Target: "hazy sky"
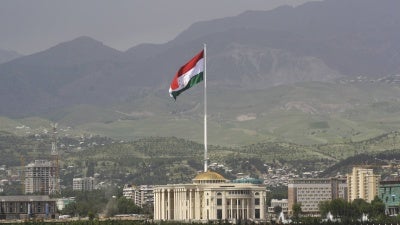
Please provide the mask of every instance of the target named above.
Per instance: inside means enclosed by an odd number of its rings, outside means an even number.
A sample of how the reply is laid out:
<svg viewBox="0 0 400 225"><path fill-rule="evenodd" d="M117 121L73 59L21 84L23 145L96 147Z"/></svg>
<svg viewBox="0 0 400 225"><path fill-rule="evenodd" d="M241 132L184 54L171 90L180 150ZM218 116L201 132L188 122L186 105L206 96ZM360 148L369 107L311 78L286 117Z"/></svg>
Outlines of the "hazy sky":
<svg viewBox="0 0 400 225"><path fill-rule="evenodd" d="M141 43L163 43L172 39L195 22L237 15L248 10L269 10L281 5L290 5L295 6L311 0L203 0L199 1L189 0L68 0L0 0L0 49L13 50L23 54L29 54L44 50L61 42L68 41L80 36L89 36L111 47L121 50L127 49Z"/></svg>

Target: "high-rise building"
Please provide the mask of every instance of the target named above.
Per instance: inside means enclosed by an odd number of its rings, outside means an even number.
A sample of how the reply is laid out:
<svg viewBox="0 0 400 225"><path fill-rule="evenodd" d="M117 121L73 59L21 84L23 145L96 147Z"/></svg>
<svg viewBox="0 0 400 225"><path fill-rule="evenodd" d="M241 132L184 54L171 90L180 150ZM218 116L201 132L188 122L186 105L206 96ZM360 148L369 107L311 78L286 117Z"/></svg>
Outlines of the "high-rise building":
<svg viewBox="0 0 400 225"><path fill-rule="evenodd" d="M45 160L36 160L32 163L28 164L25 168L25 194L34 193L47 194L58 193L60 185L56 182L59 182L56 175L56 171L57 169L53 162Z"/></svg>
<svg viewBox="0 0 400 225"><path fill-rule="evenodd" d="M82 191L92 191L95 187L96 183L95 182L95 178L91 177L85 177L81 178L73 178L73 190Z"/></svg>
<svg viewBox="0 0 400 225"><path fill-rule="evenodd" d="M266 187L258 184L244 183L236 183L228 182L224 177L217 173L209 171L198 174L193 180L193 184L174 184L158 186L154 187L154 220L196 221L224 220L233 221L248 220L257 221L266 221L266 208L265 204L266 198Z"/></svg>
<svg viewBox="0 0 400 225"><path fill-rule="evenodd" d="M373 173L373 169L365 167L353 167L352 172L347 174L348 196L348 201L350 202L356 199L363 199L367 202L371 202L378 194L378 189L380 178L380 176Z"/></svg>
<svg viewBox="0 0 400 225"><path fill-rule="evenodd" d="M292 208L294 204L301 204L302 213L307 214L311 216L316 216L320 214L319 209L319 204L324 201L328 201L339 198L347 200L347 187L345 178L309 178L305 179L292 179L288 181L288 210L289 214L292 214Z"/></svg>

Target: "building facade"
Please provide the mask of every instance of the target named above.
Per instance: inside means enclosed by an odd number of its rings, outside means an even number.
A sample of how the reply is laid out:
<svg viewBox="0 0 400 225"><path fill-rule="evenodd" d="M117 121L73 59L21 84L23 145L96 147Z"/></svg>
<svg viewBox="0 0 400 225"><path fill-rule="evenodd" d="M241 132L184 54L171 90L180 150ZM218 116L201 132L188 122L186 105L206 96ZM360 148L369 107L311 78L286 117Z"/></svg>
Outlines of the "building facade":
<svg viewBox="0 0 400 225"><path fill-rule="evenodd" d="M348 201L351 202L356 199L364 199L365 201L370 203L378 194L378 190L380 178L380 175L376 175L373 173L373 169L365 167L353 167L352 173L347 174L348 194Z"/></svg>
<svg viewBox="0 0 400 225"><path fill-rule="evenodd" d="M139 201L139 196L137 192L137 187L135 185L131 184L125 184L123 190L123 196L128 199L131 199L137 206L136 202Z"/></svg>
<svg viewBox="0 0 400 225"><path fill-rule="evenodd" d="M224 177L217 173L209 171L197 175L193 180L193 184L174 184L154 187L154 220L194 221L225 220L232 221L248 220L259 221L266 221L265 205L266 197L266 187L261 185L245 183L230 183Z"/></svg>
<svg viewBox="0 0 400 225"><path fill-rule="evenodd" d="M154 186L152 185L143 185L137 186L128 184L124 186L123 191L123 196L128 199L132 199L133 202L134 200L135 205L142 207L147 204L153 205L154 201L154 196L153 192Z"/></svg>
<svg viewBox="0 0 400 225"><path fill-rule="evenodd" d="M95 183L95 178L91 177L85 177L83 178L73 178L73 190L82 191L92 191L94 188L95 190L96 181Z"/></svg>
<svg viewBox="0 0 400 225"><path fill-rule="evenodd" d="M303 213L312 216L317 216L320 214L319 209L319 204L324 201L328 201L339 198L347 199L347 187L345 178L308 178L306 179L292 179L288 181L288 213L292 215L292 208L294 204L301 204L301 208Z"/></svg>
<svg viewBox="0 0 400 225"><path fill-rule="evenodd" d="M384 202L385 206L385 213L388 215L398 215L400 212L400 177L395 177L397 178L391 178L380 181L380 184L378 194L379 198Z"/></svg>
<svg viewBox="0 0 400 225"><path fill-rule="evenodd" d="M45 195L59 192L60 185L56 174L57 172L57 168L53 162L45 160L36 160L32 163L28 164L25 168L25 194L39 193Z"/></svg>
<svg viewBox="0 0 400 225"><path fill-rule="evenodd" d="M49 196L42 196L36 195L34 196L22 195L20 196L0 196L0 219L6 220L11 219L18 219L41 218L56 218L56 211L57 213L56 204L56 199L50 199Z"/></svg>

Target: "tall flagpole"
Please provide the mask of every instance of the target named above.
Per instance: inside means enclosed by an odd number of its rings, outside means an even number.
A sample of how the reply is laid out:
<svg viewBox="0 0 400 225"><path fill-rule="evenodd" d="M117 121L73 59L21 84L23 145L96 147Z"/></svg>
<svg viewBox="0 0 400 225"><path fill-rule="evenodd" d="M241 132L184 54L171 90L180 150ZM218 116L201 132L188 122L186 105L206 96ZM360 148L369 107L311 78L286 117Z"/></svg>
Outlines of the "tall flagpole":
<svg viewBox="0 0 400 225"><path fill-rule="evenodd" d="M208 167L207 160L208 162L207 147L207 84L206 73L207 75L206 68L206 44L204 44L204 172L207 172Z"/></svg>

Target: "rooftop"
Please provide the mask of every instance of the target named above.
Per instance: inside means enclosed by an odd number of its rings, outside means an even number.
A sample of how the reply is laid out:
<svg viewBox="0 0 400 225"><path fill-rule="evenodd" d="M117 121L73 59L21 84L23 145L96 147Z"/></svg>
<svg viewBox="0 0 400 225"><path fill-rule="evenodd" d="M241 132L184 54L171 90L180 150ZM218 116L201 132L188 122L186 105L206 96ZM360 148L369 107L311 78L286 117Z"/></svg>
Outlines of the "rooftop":
<svg viewBox="0 0 400 225"><path fill-rule="evenodd" d="M203 172L198 174L193 180L194 183L225 183L227 180L221 175L215 172L211 171L206 171L208 172Z"/></svg>

